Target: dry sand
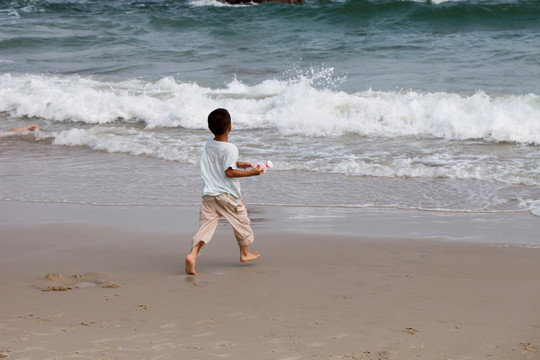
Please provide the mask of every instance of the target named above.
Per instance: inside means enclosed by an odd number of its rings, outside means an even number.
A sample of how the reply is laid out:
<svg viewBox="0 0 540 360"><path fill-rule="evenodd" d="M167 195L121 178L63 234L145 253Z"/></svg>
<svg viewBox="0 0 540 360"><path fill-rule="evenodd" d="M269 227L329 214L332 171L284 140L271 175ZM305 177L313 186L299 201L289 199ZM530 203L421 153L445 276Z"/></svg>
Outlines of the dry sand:
<svg viewBox="0 0 540 360"><path fill-rule="evenodd" d="M212 242L199 257L196 276L183 275L184 261L190 242L191 228L183 228L176 233L152 229L144 231L134 226L106 226L98 223L22 223L1 223L0 282L1 314L0 319L0 357L11 359L247 359L498 359L505 360L540 359L540 249L512 246L507 247L442 240L390 239L355 236L313 234L256 228L257 241L251 248L262 253L261 259L247 264L238 263L238 250L230 230L221 225ZM2 204L3 211L11 205Z"/></svg>

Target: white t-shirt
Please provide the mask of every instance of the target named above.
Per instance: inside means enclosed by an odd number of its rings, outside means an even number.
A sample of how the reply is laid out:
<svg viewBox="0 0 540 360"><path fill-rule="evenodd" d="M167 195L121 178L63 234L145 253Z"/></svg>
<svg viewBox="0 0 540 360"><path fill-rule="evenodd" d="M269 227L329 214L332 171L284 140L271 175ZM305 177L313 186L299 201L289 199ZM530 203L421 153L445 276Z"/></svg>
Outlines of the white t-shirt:
<svg viewBox="0 0 540 360"><path fill-rule="evenodd" d="M235 197L235 198L242 199L240 183L237 178L228 178L224 173L228 168L237 169L236 163L238 158L239 153L237 148L234 144L227 142L223 142L210 139L205 146L201 158L201 176L203 180L203 195L216 196L225 193Z"/></svg>

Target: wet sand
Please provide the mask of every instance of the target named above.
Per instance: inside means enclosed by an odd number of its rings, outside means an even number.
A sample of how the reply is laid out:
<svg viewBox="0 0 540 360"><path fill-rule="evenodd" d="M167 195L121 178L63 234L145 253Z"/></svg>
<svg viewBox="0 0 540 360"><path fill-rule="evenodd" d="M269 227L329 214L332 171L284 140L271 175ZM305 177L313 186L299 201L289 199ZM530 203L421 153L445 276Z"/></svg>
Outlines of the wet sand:
<svg viewBox="0 0 540 360"><path fill-rule="evenodd" d="M117 211L113 217L109 208L74 206L85 217L67 216L62 205L40 204L20 204L5 202L0 205L5 217L0 226L0 296L2 303L0 322L0 357L15 359L207 359L215 358L247 359L540 359L540 248L493 245L431 238L396 238L355 235L341 223L354 223L357 219L344 217L334 222L329 219L320 234L307 224L314 219L296 219L293 226L273 226L273 216L254 210L256 242L251 248L263 254L257 261L241 265L232 232L226 225L220 225L214 239L199 257L196 276L185 276L183 260L188 250L197 208L164 210L178 217L176 222L156 215L164 209L153 207ZM145 221L129 221L134 211L153 226L145 227ZM42 218L27 218L37 210L43 214Z"/></svg>

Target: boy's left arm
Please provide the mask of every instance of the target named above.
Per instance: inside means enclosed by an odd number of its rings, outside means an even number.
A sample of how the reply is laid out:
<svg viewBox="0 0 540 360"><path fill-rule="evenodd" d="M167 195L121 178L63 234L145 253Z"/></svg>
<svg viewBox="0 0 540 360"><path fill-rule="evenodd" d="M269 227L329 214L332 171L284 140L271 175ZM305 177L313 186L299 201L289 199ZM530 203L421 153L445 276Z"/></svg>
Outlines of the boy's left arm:
<svg viewBox="0 0 540 360"><path fill-rule="evenodd" d="M253 167L251 163L246 162L242 162L238 161L237 163L236 161L236 166L239 168L244 169L251 168Z"/></svg>

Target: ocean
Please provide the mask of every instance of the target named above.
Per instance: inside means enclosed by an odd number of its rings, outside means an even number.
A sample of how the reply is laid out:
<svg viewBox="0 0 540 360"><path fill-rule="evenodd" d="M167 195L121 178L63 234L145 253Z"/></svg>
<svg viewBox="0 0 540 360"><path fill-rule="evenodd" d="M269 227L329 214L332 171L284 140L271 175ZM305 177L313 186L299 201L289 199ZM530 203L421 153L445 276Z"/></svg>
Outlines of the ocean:
<svg viewBox="0 0 540 360"><path fill-rule="evenodd" d="M262 176L243 180L243 190L247 205L317 208L359 208L493 214L522 212L533 218L540 215L540 2L536 0L421 1L393 0L308 0L302 5L270 3L232 7L213 0L4 0L0 2L0 130L35 123L42 129L33 134L0 138L0 201L140 206L175 206L199 204L201 188L198 163L202 147L210 136L205 120L210 111L221 106L230 110L234 126L229 140L240 148L240 160L255 163L272 159L275 167Z"/></svg>

